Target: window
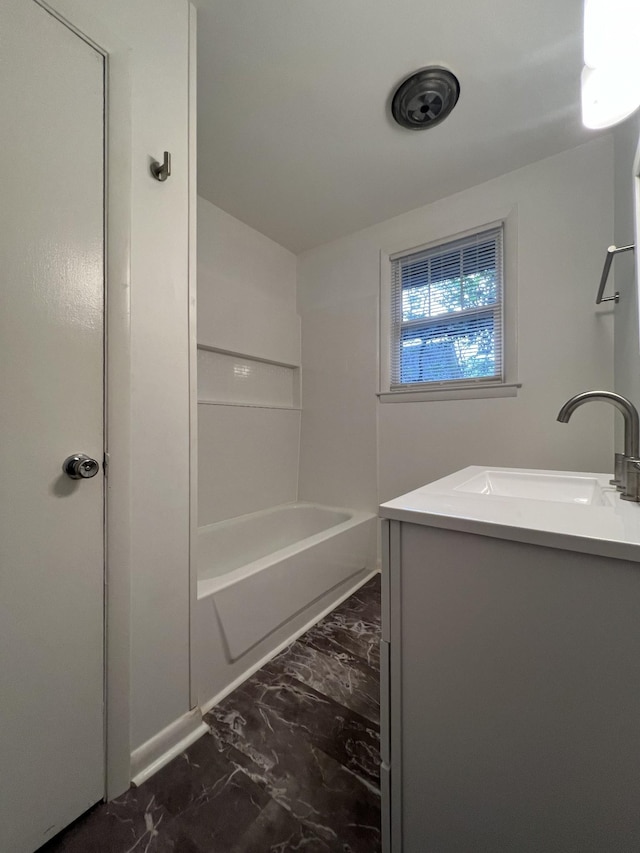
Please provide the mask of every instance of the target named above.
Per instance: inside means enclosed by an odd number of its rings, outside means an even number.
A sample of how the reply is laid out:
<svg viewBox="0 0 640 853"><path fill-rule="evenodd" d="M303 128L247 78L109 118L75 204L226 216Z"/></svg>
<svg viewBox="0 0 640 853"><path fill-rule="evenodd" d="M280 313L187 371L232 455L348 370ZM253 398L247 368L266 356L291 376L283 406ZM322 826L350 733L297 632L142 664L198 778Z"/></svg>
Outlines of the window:
<svg viewBox="0 0 640 853"><path fill-rule="evenodd" d="M501 223L460 239L424 249L391 257L390 391L424 390L462 387L479 384L504 382L503 323L503 227Z"/></svg>

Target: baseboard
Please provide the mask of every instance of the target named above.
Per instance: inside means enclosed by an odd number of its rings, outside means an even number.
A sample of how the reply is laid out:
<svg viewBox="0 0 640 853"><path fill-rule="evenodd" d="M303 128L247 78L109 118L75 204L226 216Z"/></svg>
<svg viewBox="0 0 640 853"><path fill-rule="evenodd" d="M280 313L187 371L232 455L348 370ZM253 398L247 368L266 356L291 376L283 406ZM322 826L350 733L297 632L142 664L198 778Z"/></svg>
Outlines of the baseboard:
<svg viewBox="0 0 640 853"><path fill-rule="evenodd" d="M135 750L131 756L132 785L139 786L174 758L180 754L204 734L208 732L210 728L202 721L202 713L198 707L183 715Z"/></svg>
<svg viewBox="0 0 640 853"><path fill-rule="evenodd" d="M202 716L207 713L256 672L331 612L376 575L380 570L379 565L370 570L366 575L353 584L343 593L291 635L274 649L266 654L221 691L209 699L200 704Z"/></svg>

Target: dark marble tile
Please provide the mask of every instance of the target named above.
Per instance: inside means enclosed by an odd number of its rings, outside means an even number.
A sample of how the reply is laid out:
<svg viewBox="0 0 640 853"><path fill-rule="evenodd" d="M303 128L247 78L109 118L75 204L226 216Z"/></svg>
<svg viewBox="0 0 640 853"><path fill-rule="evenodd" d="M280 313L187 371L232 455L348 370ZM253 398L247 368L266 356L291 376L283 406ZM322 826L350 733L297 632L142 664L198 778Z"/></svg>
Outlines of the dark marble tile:
<svg viewBox="0 0 640 853"><path fill-rule="evenodd" d="M228 776L206 792L165 826L163 836L166 842L174 845L172 849L186 853L229 853L233 851L244 828L255 821L271 800L264 788L252 781L240 766L236 766Z"/></svg>
<svg viewBox="0 0 640 853"><path fill-rule="evenodd" d="M378 575L341 606L238 689L208 715L212 730L140 787L109 803L96 806L41 849L47 853L281 853L377 853L380 848L380 805L378 788L378 642L380 630L380 584Z"/></svg>
<svg viewBox="0 0 640 853"><path fill-rule="evenodd" d="M379 728L368 720L296 679L280 672L264 668L242 685L223 703L225 709L241 713L253 705L263 708L267 707L278 716L283 724L294 729L311 743L368 783L379 788Z"/></svg>
<svg viewBox="0 0 640 853"><path fill-rule="evenodd" d="M227 786L235 786L238 769L238 759L242 760L241 756L231 747L212 734L206 734L197 741L178 757L152 777L143 787L155 794L155 802L173 817L177 817L187 810L225 797Z"/></svg>
<svg viewBox="0 0 640 853"><path fill-rule="evenodd" d="M346 600L348 603L349 599L366 597L368 599L373 601L379 605L381 604L381 599L382 577L380 572L377 572L369 581L361 587Z"/></svg>
<svg viewBox="0 0 640 853"><path fill-rule="evenodd" d="M379 667L379 643L381 632L381 602L380 575L378 574L353 595L301 637L300 641L311 645L319 637L323 638L324 642L332 645L332 651L346 651L362 659L378 673Z"/></svg>
<svg viewBox="0 0 640 853"><path fill-rule="evenodd" d="M298 641L263 668L268 672L285 674L300 681L332 699L336 702L368 719L374 724L379 725L379 678L376 670L366 665L362 659L346 651L339 651L320 635L316 635L308 641Z"/></svg>
<svg viewBox="0 0 640 853"><path fill-rule="evenodd" d="M379 788L379 728L364 717L320 694L311 687L294 680L281 678L276 688L264 699L285 720L300 728L309 742L366 782Z"/></svg>
<svg viewBox="0 0 640 853"><path fill-rule="evenodd" d="M379 624L361 619L354 620L348 613L334 611L302 636L298 641L312 645L316 639L321 638L337 653L344 651L360 658L371 668L378 670L380 657L379 642L381 633Z"/></svg>
<svg viewBox="0 0 640 853"><path fill-rule="evenodd" d="M118 799L106 804L100 804L85 814L40 849L38 853L96 853L128 853L135 850L150 853L169 853L176 848L165 838L165 829L171 818L165 808L157 803L154 794L142 787L134 788Z"/></svg>
<svg viewBox="0 0 640 853"><path fill-rule="evenodd" d="M328 842L318 837L293 817L291 813L274 801L271 801L243 836L234 848L234 853L293 853L293 851L304 851L304 853L331 853L332 848Z"/></svg>
<svg viewBox="0 0 640 853"><path fill-rule="evenodd" d="M343 838L337 837L326 839L320 838L301 824L288 812L276 803L272 802L245 835L232 853L308 853L378 853L380 846L375 836L367 832L355 844Z"/></svg>
<svg viewBox="0 0 640 853"><path fill-rule="evenodd" d="M87 813L42 849L48 853L94 853L126 853L130 850L140 850L149 853L212 851L213 840L229 847L238 836L239 828L254 820L269 801L262 788L255 785L243 771L237 759L244 760L234 749L213 735L205 735L139 788L134 788L113 802L99 805ZM218 814L213 829L207 816Z"/></svg>
<svg viewBox="0 0 640 853"><path fill-rule="evenodd" d="M380 798L375 787L350 771L311 742L300 728L281 716L278 710L265 703L245 697L230 702L236 691L207 715L207 720L223 740L245 755L249 763L245 768L254 782L262 785L272 799L284 808L310 832L334 849L352 853L375 853L380 843Z"/></svg>
<svg viewBox="0 0 640 853"><path fill-rule="evenodd" d="M352 667L361 671L371 683L379 683L380 632L368 634L365 642L363 635L351 634L352 640L352 646L360 645L361 655L358 651L349 648L350 643L340 644L334 634L328 633L319 625L316 630L309 631L303 636L297 642L331 658L347 663Z"/></svg>
<svg viewBox="0 0 640 853"><path fill-rule="evenodd" d="M378 631L381 623L381 576L378 574L335 609L332 613L345 614L354 624L360 620L378 626Z"/></svg>

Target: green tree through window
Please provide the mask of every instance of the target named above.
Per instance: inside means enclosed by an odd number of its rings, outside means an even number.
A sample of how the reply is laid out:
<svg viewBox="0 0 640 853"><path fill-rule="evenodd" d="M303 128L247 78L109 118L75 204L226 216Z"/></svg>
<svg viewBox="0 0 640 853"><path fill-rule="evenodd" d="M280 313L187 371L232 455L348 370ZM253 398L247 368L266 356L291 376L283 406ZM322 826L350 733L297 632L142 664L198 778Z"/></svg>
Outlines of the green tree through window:
<svg viewBox="0 0 640 853"><path fill-rule="evenodd" d="M459 241L402 257L393 261L393 282L395 310L392 361L395 385L410 385L422 383L500 378L502 370L502 228Z"/></svg>

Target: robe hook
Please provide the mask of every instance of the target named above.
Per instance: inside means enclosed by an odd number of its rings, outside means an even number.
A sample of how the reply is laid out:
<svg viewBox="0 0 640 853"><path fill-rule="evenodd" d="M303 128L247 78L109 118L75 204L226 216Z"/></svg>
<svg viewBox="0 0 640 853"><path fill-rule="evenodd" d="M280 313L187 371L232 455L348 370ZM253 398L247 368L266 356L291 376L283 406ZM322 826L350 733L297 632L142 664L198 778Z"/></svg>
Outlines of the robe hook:
<svg viewBox="0 0 640 853"><path fill-rule="evenodd" d="M168 151L164 151L164 158L162 163L154 160L150 166L151 173L158 181L163 182L171 175L171 155Z"/></svg>

